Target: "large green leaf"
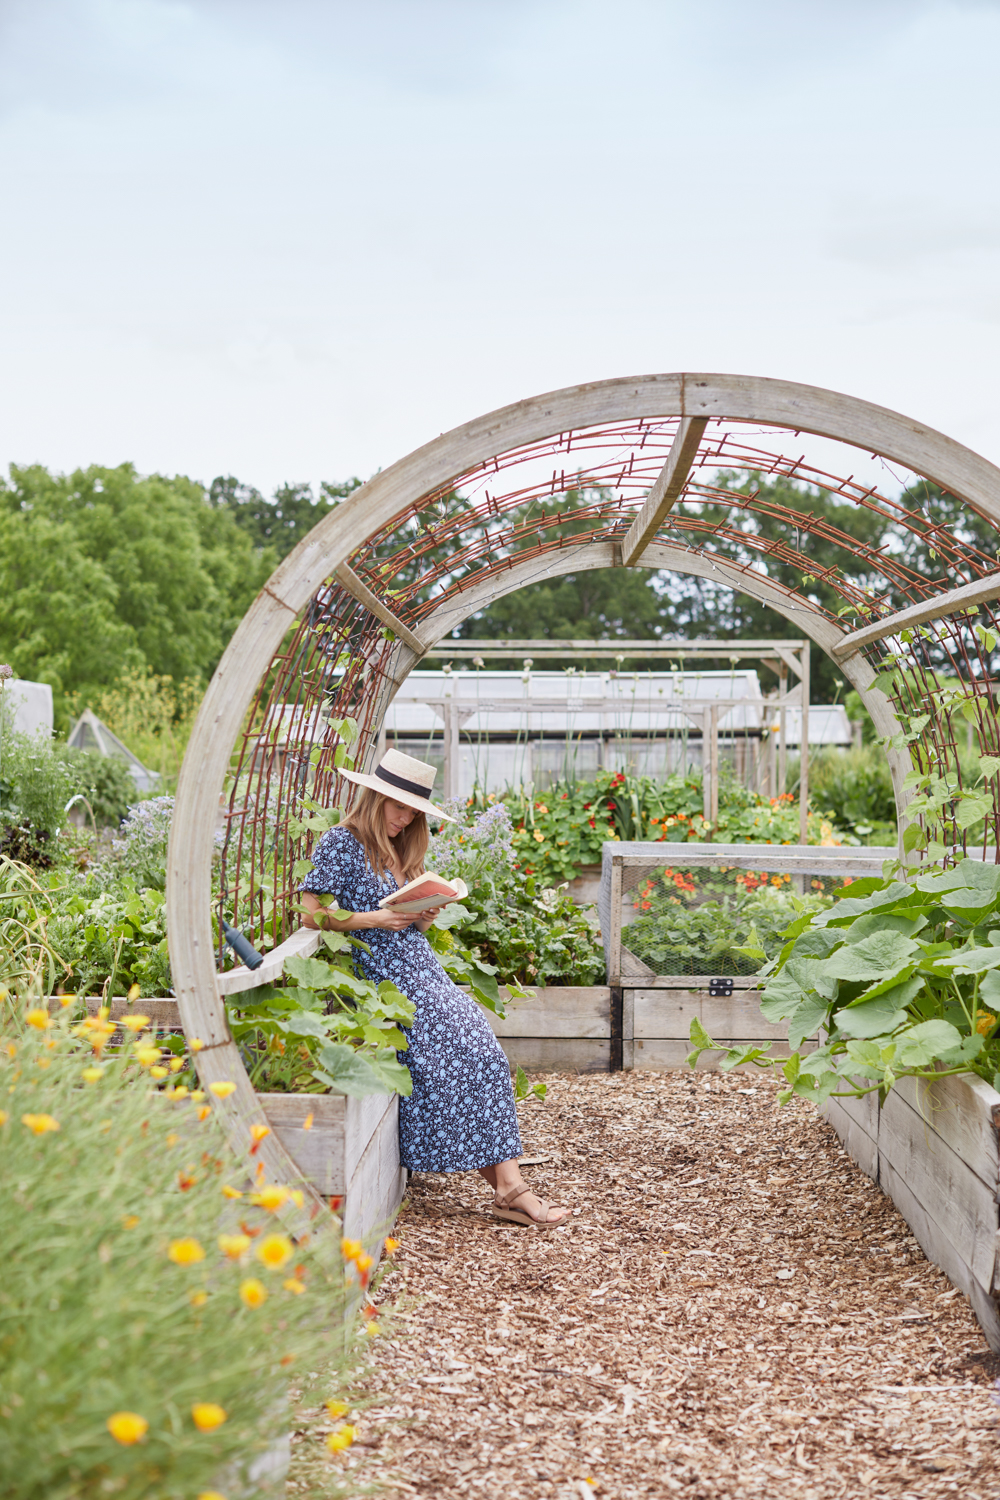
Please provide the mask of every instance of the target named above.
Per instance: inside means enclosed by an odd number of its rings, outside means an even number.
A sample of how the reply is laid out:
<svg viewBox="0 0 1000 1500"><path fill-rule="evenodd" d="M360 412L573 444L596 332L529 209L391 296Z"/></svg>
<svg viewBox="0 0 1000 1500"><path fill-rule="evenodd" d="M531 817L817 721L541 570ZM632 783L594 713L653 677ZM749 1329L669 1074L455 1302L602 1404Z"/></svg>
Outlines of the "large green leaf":
<svg viewBox="0 0 1000 1500"><path fill-rule="evenodd" d="M961 1046L962 1036L952 1024L940 1018L934 1018L911 1027L896 1038L897 1052L894 1061L904 1067L920 1067L927 1066L938 1059L942 1054Z"/></svg>
<svg viewBox="0 0 1000 1500"><path fill-rule="evenodd" d="M322 959L293 956L285 960L283 971L297 982L300 986L317 991L331 990L343 976L343 971L337 969Z"/></svg>
<svg viewBox="0 0 1000 1500"><path fill-rule="evenodd" d="M873 981L900 974L910 963L911 957L919 951L913 940L898 932L879 932L871 935L854 944L839 948L827 961L827 971L830 976L848 982Z"/></svg>
<svg viewBox="0 0 1000 1500"><path fill-rule="evenodd" d="M865 914L855 920L846 931L846 940L850 943L854 943L877 932L884 931L896 931L912 938L927 925L928 919L925 911L919 911L914 914L893 913L884 911Z"/></svg>
<svg viewBox="0 0 1000 1500"><path fill-rule="evenodd" d="M1000 967L1000 946L990 944L990 946L955 950L950 958L937 958L937 967L957 975L976 975Z"/></svg>
<svg viewBox="0 0 1000 1500"><path fill-rule="evenodd" d="M791 1016L804 999L804 995L800 986L790 974L783 970L768 982L760 1002L760 1009L765 1019L773 1024L777 1024Z"/></svg>
<svg viewBox="0 0 1000 1500"><path fill-rule="evenodd" d="M789 1020L788 1041L793 1051L797 1050L805 1039L813 1035L826 1018L829 1006L827 1001L819 996L807 996Z"/></svg>
<svg viewBox="0 0 1000 1500"><path fill-rule="evenodd" d="M846 925L862 914L900 904L914 896L913 887L903 882L893 882L888 886L862 897L846 897L837 902L830 910L817 916L815 922L817 926L837 926Z"/></svg>
<svg viewBox="0 0 1000 1500"><path fill-rule="evenodd" d="M907 1011L896 1007L884 997L839 1010L833 1015L834 1022L844 1035L856 1038L867 1039L884 1036L896 1030L908 1017Z"/></svg>
<svg viewBox="0 0 1000 1500"><path fill-rule="evenodd" d="M911 966L907 966L900 976L876 982L849 1002L849 1007L865 1004L879 998L891 1003L896 1009L909 1006L924 987L924 979L915 975L911 976Z"/></svg>
<svg viewBox="0 0 1000 1500"><path fill-rule="evenodd" d="M381 1069L377 1071L372 1062L347 1044L328 1042L318 1050L319 1066L312 1075L335 1091L357 1098L372 1094L390 1094L396 1091L395 1086L386 1080Z"/></svg>

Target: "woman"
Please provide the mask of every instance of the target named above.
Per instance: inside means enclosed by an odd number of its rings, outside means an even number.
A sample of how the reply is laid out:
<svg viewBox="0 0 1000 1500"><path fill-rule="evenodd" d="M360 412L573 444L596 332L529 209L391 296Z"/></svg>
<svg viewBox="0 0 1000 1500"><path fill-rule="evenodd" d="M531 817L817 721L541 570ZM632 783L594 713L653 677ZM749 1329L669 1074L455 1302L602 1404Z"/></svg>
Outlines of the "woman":
<svg viewBox="0 0 1000 1500"><path fill-rule="evenodd" d="M413 1080L412 1094L399 1102L401 1163L411 1170L446 1172L478 1170L494 1190L493 1214L516 1223L550 1229L568 1218L569 1210L538 1199L523 1181L517 1161L522 1151L508 1063L479 1006L448 978L423 935L441 908L415 916L378 907L379 901L423 872L428 839L427 813L448 817L429 800L435 768L394 750L388 750L373 774L339 772L364 790L341 825L324 834L313 852L313 868L301 886L307 926L361 934L371 953L358 949L358 958L368 980L390 980L416 1005L404 1060ZM353 914L338 920L327 905Z"/></svg>

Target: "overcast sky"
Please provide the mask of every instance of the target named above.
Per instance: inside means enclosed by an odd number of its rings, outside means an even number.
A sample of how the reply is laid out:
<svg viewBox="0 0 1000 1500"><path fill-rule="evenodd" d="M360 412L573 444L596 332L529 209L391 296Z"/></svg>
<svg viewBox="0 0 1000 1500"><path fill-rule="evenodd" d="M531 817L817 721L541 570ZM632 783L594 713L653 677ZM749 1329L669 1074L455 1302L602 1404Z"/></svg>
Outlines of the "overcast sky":
<svg viewBox="0 0 1000 1500"><path fill-rule="evenodd" d="M1000 3L920 0L258 0L0 0L0 174L2 178L0 463L120 464L204 479L228 472L267 491L280 481L367 476L444 429L513 399L582 380L679 369L757 373L817 383L883 403L937 426L1000 462L997 338L1000 331Z"/></svg>

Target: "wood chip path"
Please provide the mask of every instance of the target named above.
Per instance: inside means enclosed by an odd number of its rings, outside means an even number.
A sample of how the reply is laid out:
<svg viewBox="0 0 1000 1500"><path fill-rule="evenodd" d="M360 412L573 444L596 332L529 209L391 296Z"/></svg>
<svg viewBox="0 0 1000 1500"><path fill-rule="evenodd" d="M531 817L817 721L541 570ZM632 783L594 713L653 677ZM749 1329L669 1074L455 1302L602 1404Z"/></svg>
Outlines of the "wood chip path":
<svg viewBox="0 0 1000 1500"><path fill-rule="evenodd" d="M378 1402L362 1414L348 1470L391 1493L457 1500L478 1495L516 1500L690 1496L901 1497L1000 1498L1000 1435L990 1391L1000 1371L965 1300L925 1258L893 1206L849 1160L830 1128L802 1100L778 1107L773 1083L760 1077L641 1073L548 1078L548 1101L520 1107L526 1151L554 1158L525 1172L535 1188L577 1209L569 1227L543 1235L487 1218L488 1189L476 1175L414 1177L397 1232L403 1246L377 1295L399 1309L376 1349L376 1370L367 1390Z"/></svg>

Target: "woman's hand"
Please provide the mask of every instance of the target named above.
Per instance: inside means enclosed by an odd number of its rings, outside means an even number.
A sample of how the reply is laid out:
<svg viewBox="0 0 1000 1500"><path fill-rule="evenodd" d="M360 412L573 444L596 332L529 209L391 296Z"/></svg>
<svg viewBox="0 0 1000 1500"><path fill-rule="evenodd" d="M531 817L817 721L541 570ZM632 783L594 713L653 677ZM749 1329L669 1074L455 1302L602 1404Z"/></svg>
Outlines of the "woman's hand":
<svg viewBox="0 0 1000 1500"><path fill-rule="evenodd" d="M401 913L395 912L390 908L382 908L374 912L357 914L358 926L366 928L380 928L392 931L400 931L412 925L415 919L412 913Z"/></svg>
<svg viewBox="0 0 1000 1500"><path fill-rule="evenodd" d="M415 924L421 932L425 932L433 923L443 909L444 910L444 906L425 910L417 920Z"/></svg>

